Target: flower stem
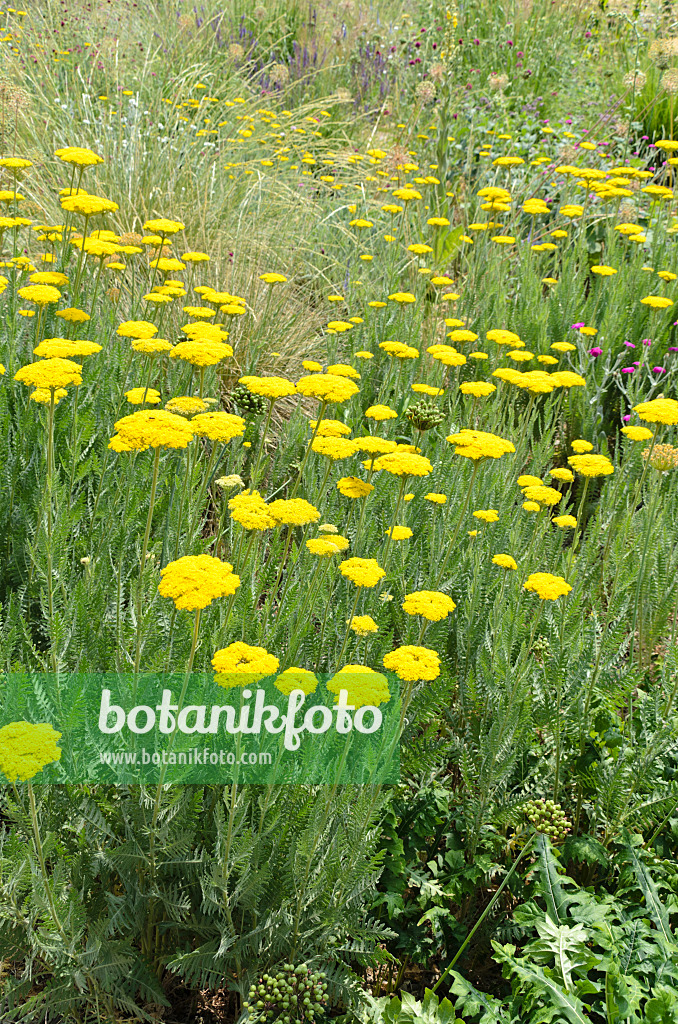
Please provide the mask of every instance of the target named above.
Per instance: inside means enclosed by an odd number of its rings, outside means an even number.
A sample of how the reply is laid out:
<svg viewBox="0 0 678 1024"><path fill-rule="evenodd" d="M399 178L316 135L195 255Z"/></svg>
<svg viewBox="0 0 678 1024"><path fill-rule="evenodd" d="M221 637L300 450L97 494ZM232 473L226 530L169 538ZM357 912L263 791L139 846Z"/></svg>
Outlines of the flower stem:
<svg viewBox="0 0 678 1024"><path fill-rule="evenodd" d="M137 620L135 661L134 670L135 679L134 688L134 699L136 697L137 678L139 671L141 648L142 605L143 589L143 579L151 527L157 484L160 454L159 445L155 450L148 515L141 553L139 580L137 594L137 606L136 610Z"/></svg>

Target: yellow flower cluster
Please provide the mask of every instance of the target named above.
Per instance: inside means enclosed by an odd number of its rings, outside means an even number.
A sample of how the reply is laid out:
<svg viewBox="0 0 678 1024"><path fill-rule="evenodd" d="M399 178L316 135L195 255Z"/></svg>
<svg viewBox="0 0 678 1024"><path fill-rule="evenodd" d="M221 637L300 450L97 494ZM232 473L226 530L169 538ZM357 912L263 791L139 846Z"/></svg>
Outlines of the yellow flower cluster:
<svg viewBox="0 0 678 1024"><path fill-rule="evenodd" d="M27 781L33 778L47 765L61 759L61 749L56 745L62 734L46 723L33 724L25 721L11 722L0 729L0 770L11 783L18 781Z"/></svg>
<svg viewBox="0 0 678 1024"><path fill-rule="evenodd" d="M240 578L232 572L233 566L209 555L204 554L195 556L185 556L167 564L161 571L162 580L158 587L159 594L173 600L177 609L193 610L206 608L216 597L231 596L240 585Z"/></svg>

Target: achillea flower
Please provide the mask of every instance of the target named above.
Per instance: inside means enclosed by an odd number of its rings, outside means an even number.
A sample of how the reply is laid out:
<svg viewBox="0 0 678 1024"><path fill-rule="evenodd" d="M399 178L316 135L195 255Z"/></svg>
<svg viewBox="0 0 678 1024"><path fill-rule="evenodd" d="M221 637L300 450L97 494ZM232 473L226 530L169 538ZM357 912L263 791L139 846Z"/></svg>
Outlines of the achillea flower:
<svg viewBox="0 0 678 1024"><path fill-rule="evenodd" d="M466 364L466 356L459 352L452 346L441 344L435 344L427 348L427 352L435 359L444 365L453 366L460 366Z"/></svg>
<svg viewBox="0 0 678 1024"><path fill-rule="evenodd" d="M102 346L87 340L72 340L56 338L52 339L44 339L32 352L41 358L61 358L84 357L102 352Z"/></svg>
<svg viewBox="0 0 678 1024"><path fill-rule="evenodd" d="M424 499L429 501L435 504L443 504L447 502L447 497L445 494L430 492L424 496Z"/></svg>
<svg viewBox="0 0 678 1024"><path fill-rule="evenodd" d="M575 471L586 477L593 477L610 475L614 472L614 468L612 464L605 456L598 454L583 454L569 457L568 462Z"/></svg>
<svg viewBox="0 0 678 1024"><path fill-rule="evenodd" d="M468 429L464 429L459 432L447 437L447 441L455 445L455 454L469 458L475 461L482 458L499 458L504 454L516 452L512 443L490 433Z"/></svg>
<svg viewBox="0 0 678 1024"><path fill-rule="evenodd" d="M636 426L626 426L621 429L621 431L629 440L636 441L642 441L651 439L653 435L652 431L647 428Z"/></svg>
<svg viewBox="0 0 678 1024"><path fill-rule="evenodd" d="M565 482L571 482L574 480L574 476L571 471L565 468L556 468L549 471L551 478Z"/></svg>
<svg viewBox="0 0 678 1024"><path fill-rule="evenodd" d="M650 458L650 462L653 467L661 472L666 473L678 466L678 448L672 446L668 444L659 444L654 447ZM645 449L642 454L644 460L647 460L649 453L649 449Z"/></svg>
<svg viewBox="0 0 678 1024"><path fill-rule="evenodd" d="M614 268L604 265L595 265L590 268L591 272L600 276L611 276L619 272Z"/></svg>
<svg viewBox="0 0 678 1024"><path fill-rule="evenodd" d="M593 445L589 442L582 439L579 439L572 442L571 445L572 449L578 454L582 454L593 451Z"/></svg>
<svg viewBox="0 0 678 1024"><path fill-rule="evenodd" d="M279 667L279 660L261 647L248 645L240 640L224 648L217 651L212 659L212 664L215 670L215 682L225 688L229 688L252 685L276 673Z"/></svg>
<svg viewBox="0 0 678 1024"><path fill-rule="evenodd" d="M24 384L40 389L51 389L64 388L71 384L79 386L82 382L82 368L79 364L67 359L59 358L47 358L20 368L15 375L14 379Z"/></svg>
<svg viewBox="0 0 678 1024"><path fill-rule="evenodd" d="M118 210L118 204L106 198L88 194L86 195L68 196L61 199L61 207L68 212L74 212L82 215L86 217L94 216L106 212L114 212Z"/></svg>
<svg viewBox="0 0 678 1024"><path fill-rule="evenodd" d="M130 390L124 393L126 398L129 403L135 405L144 404L155 405L160 403L161 399L160 392L152 388L147 388L142 386Z"/></svg>
<svg viewBox="0 0 678 1024"><path fill-rule="evenodd" d="M556 342L550 345L551 349L565 353L571 351L576 351L576 346L568 342Z"/></svg>
<svg viewBox="0 0 678 1024"><path fill-rule="evenodd" d="M525 474L518 477L517 482L520 487L541 486L543 481L538 477L527 474Z"/></svg>
<svg viewBox="0 0 678 1024"><path fill-rule="evenodd" d="M552 522L558 527L562 529L571 528L576 528L577 524L577 519L571 515L561 515L552 519Z"/></svg>
<svg viewBox="0 0 678 1024"><path fill-rule="evenodd" d="M328 457L335 460L347 458L356 454L358 450L355 442L346 438L336 437L320 437L316 436L312 443L311 447L314 452Z"/></svg>
<svg viewBox="0 0 678 1024"><path fill-rule="evenodd" d="M274 684L279 691L287 696L295 689L301 689L306 696L316 691L318 684L318 679L311 671L293 666L276 676Z"/></svg>
<svg viewBox="0 0 678 1024"><path fill-rule="evenodd" d="M278 526L278 521L269 511L269 507L258 491L252 491L248 489L228 500L228 508L232 518L247 530L257 530L261 531Z"/></svg>
<svg viewBox="0 0 678 1024"><path fill-rule="evenodd" d="M425 476L432 472L433 468L428 458L410 452L397 451L380 456L374 463L374 468L378 470L385 470L392 474L400 476Z"/></svg>
<svg viewBox="0 0 678 1024"><path fill-rule="evenodd" d="M335 364L328 366L327 371L330 374L345 377L352 379L360 379L361 374L348 364Z"/></svg>
<svg viewBox="0 0 678 1024"><path fill-rule="evenodd" d="M552 382L557 386L569 388L570 387L579 386L586 387L586 380L580 375L570 371L558 371L549 375Z"/></svg>
<svg viewBox="0 0 678 1024"><path fill-rule="evenodd" d="M60 760L62 751L56 744L62 734L54 730L50 724L44 723L35 724L24 721L10 723L0 728L0 770L11 783L18 781L24 782L34 778L46 765Z"/></svg>
<svg viewBox="0 0 678 1024"><path fill-rule="evenodd" d="M413 359L419 357L419 350L413 347L400 342L392 341L381 342L379 347L394 357L404 359Z"/></svg>
<svg viewBox="0 0 678 1024"><path fill-rule="evenodd" d="M412 531L409 527L395 525L392 529L389 527L385 532L391 539L396 541L401 540L410 539L413 535Z"/></svg>
<svg viewBox="0 0 678 1024"><path fill-rule="evenodd" d="M404 645L385 655L382 662L386 669L395 673L399 679L409 682L424 681L434 681L440 674L440 658L435 651L423 647L412 645Z"/></svg>
<svg viewBox="0 0 678 1024"><path fill-rule="evenodd" d="M520 347L524 345L518 335L510 331L502 329L492 329L486 332L486 338L500 345L509 345L515 347Z"/></svg>
<svg viewBox="0 0 678 1024"><path fill-rule="evenodd" d="M487 397L496 390L496 387L491 383L484 381L476 381L474 382L466 382L461 384L460 387L461 392L466 395L471 395L475 397Z"/></svg>
<svg viewBox="0 0 678 1024"><path fill-rule="evenodd" d="M54 396L54 405L57 406L62 398L66 397L68 393L66 389L62 388L58 388L53 391L49 389L37 389L31 392L29 399L42 405L43 404L49 405L52 399L52 392Z"/></svg>
<svg viewBox="0 0 678 1024"><path fill-rule="evenodd" d="M58 302L61 297L61 292L55 287L47 285L32 284L19 289L18 294L22 299L32 302L40 306Z"/></svg>
<svg viewBox="0 0 678 1024"><path fill-rule="evenodd" d="M419 615L430 621L440 621L445 618L455 610L456 604L448 595L435 591L420 591L407 594L401 608L410 615Z"/></svg>
<svg viewBox="0 0 678 1024"><path fill-rule="evenodd" d="M389 295L388 299L396 302L400 304L407 304L414 303L416 300L414 294L407 292L396 292Z"/></svg>
<svg viewBox="0 0 678 1024"><path fill-rule="evenodd" d="M633 408L640 419L646 422L660 423L668 425L674 425L678 424L678 401L671 399L658 398L653 400L641 403Z"/></svg>
<svg viewBox="0 0 678 1024"><path fill-rule="evenodd" d="M170 352L173 346L168 340L157 338L143 338L141 339L134 339L131 344L132 350L143 354L155 355L164 352Z"/></svg>
<svg viewBox="0 0 678 1024"><path fill-rule="evenodd" d="M307 397L312 397L322 401L340 403L348 400L360 391L356 384L344 377L331 374L319 373L311 376L302 377L297 383L297 392Z"/></svg>
<svg viewBox="0 0 678 1024"><path fill-rule="evenodd" d="M492 561L495 564L501 567L511 570L517 570L517 564L514 558L507 554L500 553L493 556Z"/></svg>
<svg viewBox="0 0 678 1024"><path fill-rule="evenodd" d="M332 535L331 537L311 538L306 541L306 546L310 553L320 557L330 557L340 553L349 546L349 542L344 538L337 535Z"/></svg>
<svg viewBox="0 0 678 1024"><path fill-rule="evenodd" d="M294 498L290 499L279 499L267 505L268 512L276 521L276 525L284 525L303 526L313 522L317 522L320 518L320 512L311 504L304 499Z"/></svg>
<svg viewBox="0 0 678 1024"><path fill-rule="evenodd" d="M143 230L154 232L164 236L175 234L185 229L184 223L162 218L147 221L143 226Z"/></svg>
<svg viewBox="0 0 678 1024"><path fill-rule="evenodd" d="M131 414L117 421L114 425L116 433L107 446L116 452L144 451L150 448L168 447L176 449L185 448L194 436L193 428L187 420L164 410L143 410Z"/></svg>
<svg viewBox="0 0 678 1024"><path fill-rule="evenodd" d="M365 417L373 419L377 421L382 421L394 418L397 418L397 412L388 406L381 404L378 404L370 407L365 412Z"/></svg>
<svg viewBox="0 0 678 1024"><path fill-rule="evenodd" d="M359 636L362 637L378 631L378 626L371 616L367 615L361 616L354 616L351 620L349 628Z"/></svg>
<svg viewBox="0 0 678 1024"><path fill-rule="evenodd" d="M532 501L536 501L543 505L555 505L561 502L564 496L561 492L554 488L540 485L541 486L528 486L523 492L526 499Z"/></svg>
<svg viewBox="0 0 678 1024"><path fill-rule="evenodd" d="M158 328L153 324L147 321L126 321L119 325L116 332L120 337L128 337L136 339L148 339L157 334Z"/></svg>
<svg viewBox="0 0 678 1024"><path fill-rule="evenodd" d="M487 523L493 523L498 521L500 517L498 511L494 509L487 510L478 510L473 512L473 516Z"/></svg>
<svg viewBox="0 0 678 1024"><path fill-rule="evenodd" d="M244 384L251 393L265 397L271 400L282 398L296 393L296 387L293 382L281 377L245 376L239 379L239 383Z"/></svg>
<svg viewBox="0 0 678 1024"><path fill-rule="evenodd" d="M351 498L364 498L374 490L374 485L361 480L356 477L344 477L339 480L337 484L337 488L342 495Z"/></svg>
<svg viewBox="0 0 678 1024"><path fill-rule="evenodd" d="M378 565L376 559L354 557L340 562L340 572L358 587L372 588L386 575L385 570Z"/></svg>
<svg viewBox="0 0 678 1024"><path fill-rule="evenodd" d="M214 411L195 415L191 421L191 426L198 436L206 437L211 440L225 443L244 434L246 425L241 417L221 411Z"/></svg>
<svg viewBox="0 0 678 1024"><path fill-rule="evenodd" d="M70 307L56 311L55 315L67 321L77 323L87 321L91 319L90 315L85 312L74 307Z"/></svg>
<svg viewBox="0 0 678 1024"><path fill-rule="evenodd" d="M335 694L338 701L341 690L346 690L348 695L348 703L357 708L365 706L378 706L382 703L388 702L391 696L386 677L365 666L357 665L346 665L326 683L326 689Z"/></svg>
<svg viewBox="0 0 678 1024"><path fill-rule="evenodd" d="M232 572L234 566L206 554L194 556L186 556L167 564L161 571L161 581L158 588L160 594L173 600L177 609L193 610L206 608L215 598L232 595L240 585L240 578Z"/></svg>
<svg viewBox="0 0 678 1024"><path fill-rule="evenodd" d="M168 412L174 413L183 416L190 417L207 411L208 407L207 403L198 396L177 396L172 398L167 402L165 407Z"/></svg>
<svg viewBox="0 0 678 1024"><path fill-rule="evenodd" d="M534 592L543 600L556 600L558 597L566 595L572 590L572 586L567 583L562 577L547 573L539 572L531 574L523 585L524 589Z"/></svg>
<svg viewBox="0 0 678 1024"><path fill-rule="evenodd" d="M431 397L439 397L444 393L444 389L421 383L416 383L411 385L411 388L414 392L424 394Z"/></svg>
<svg viewBox="0 0 678 1024"><path fill-rule="evenodd" d="M81 167L92 166L103 162L103 158L99 156L89 149L80 147L65 147L55 151L55 156L63 162L76 165Z"/></svg>
<svg viewBox="0 0 678 1024"><path fill-rule="evenodd" d="M231 345L218 342L194 340L184 342L180 342L172 348L169 354L171 358L178 358L200 368L215 365L234 354Z"/></svg>
<svg viewBox="0 0 678 1024"><path fill-rule="evenodd" d="M312 420L310 422L310 426L316 433L316 437L340 437L350 435L351 429L348 425L340 421L331 419L324 419L319 422Z"/></svg>
<svg viewBox="0 0 678 1024"><path fill-rule="evenodd" d="M640 300L641 303L656 309L663 309L673 305L673 301L665 297L659 296L649 295Z"/></svg>
<svg viewBox="0 0 678 1024"><path fill-rule="evenodd" d="M371 435L365 435L354 439L358 449L373 454L386 454L396 451L397 447L396 442L386 439Z"/></svg>
<svg viewBox="0 0 678 1024"><path fill-rule="evenodd" d="M288 280L284 275L273 272L268 272L258 276L261 280L270 285L274 285L278 283L284 283Z"/></svg>

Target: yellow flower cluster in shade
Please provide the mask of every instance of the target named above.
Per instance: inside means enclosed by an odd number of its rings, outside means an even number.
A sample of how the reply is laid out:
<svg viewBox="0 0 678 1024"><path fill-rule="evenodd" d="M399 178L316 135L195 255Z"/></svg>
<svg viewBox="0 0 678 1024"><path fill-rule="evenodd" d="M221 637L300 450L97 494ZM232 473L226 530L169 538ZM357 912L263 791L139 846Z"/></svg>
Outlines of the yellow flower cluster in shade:
<svg viewBox="0 0 678 1024"><path fill-rule="evenodd" d="M316 690L318 685L318 678L310 671L302 668L294 667L290 667L276 677L275 682L276 688L282 693L287 696L295 689L301 689L305 695L308 695Z"/></svg>
<svg viewBox="0 0 678 1024"><path fill-rule="evenodd" d="M435 591L418 591L407 595L402 605L403 610L410 615L419 615L430 621L440 621L445 618L455 610L456 604L448 595Z"/></svg>
<svg viewBox="0 0 678 1024"><path fill-rule="evenodd" d="M586 477L594 477L611 475L614 471L614 466L605 456L597 454L580 454L568 458L568 462L576 472Z"/></svg>
<svg viewBox="0 0 678 1024"><path fill-rule="evenodd" d="M159 594L173 600L177 609L193 610L206 608L215 598L232 595L240 585L240 578L232 572L234 566L206 554L194 556L185 556L167 564L161 571L162 580L158 587Z"/></svg>
<svg viewBox="0 0 678 1024"><path fill-rule="evenodd" d="M248 686L259 682L263 679L276 673L279 667L279 659L262 647L249 645L241 641L237 641L224 648L216 651L212 659L212 665L215 670L215 682L225 688L232 688L238 686Z"/></svg>
<svg viewBox="0 0 678 1024"><path fill-rule="evenodd" d="M455 445L455 454L469 458L475 461L484 458L499 458L503 455L515 452L515 448L512 443L494 434L465 428L459 432L448 436L447 441Z"/></svg>
<svg viewBox="0 0 678 1024"><path fill-rule="evenodd" d="M338 703L341 690L347 690L347 703L357 708L365 706L378 706L389 701L391 696L387 679L383 674L379 673L368 667L359 665L346 665L326 682L326 689L337 696L334 703Z"/></svg>
<svg viewBox="0 0 678 1024"><path fill-rule="evenodd" d="M58 732L48 723L33 724L25 721L11 722L0 729L0 770L11 783L28 781L33 778L47 765L61 759L61 749L56 745L62 734Z"/></svg>
<svg viewBox="0 0 678 1024"><path fill-rule="evenodd" d="M168 447L176 449L185 448L194 436L194 429L186 419L165 410L146 410L133 413L117 421L114 425L116 433L107 446L117 452L143 451L152 448Z"/></svg>
<svg viewBox="0 0 678 1024"><path fill-rule="evenodd" d="M407 682L428 681L434 681L440 674L440 658L435 651L424 647L413 645L403 645L383 656L382 663L387 670L392 671L402 680Z"/></svg>
<svg viewBox="0 0 678 1024"><path fill-rule="evenodd" d="M339 567L342 575L359 587L373 588L386 574L385 570L379 566L375 558L366 558L354 557L341 562Z"/></svg>
<svg viewBox="0 0 678 1024"><path fill-rule="evenodd" d="M573 588L562 577L543 572L539 572L531 574L523 585L524 589L535 593L543 600L556 600L558 597L568 595Z"/></svg>

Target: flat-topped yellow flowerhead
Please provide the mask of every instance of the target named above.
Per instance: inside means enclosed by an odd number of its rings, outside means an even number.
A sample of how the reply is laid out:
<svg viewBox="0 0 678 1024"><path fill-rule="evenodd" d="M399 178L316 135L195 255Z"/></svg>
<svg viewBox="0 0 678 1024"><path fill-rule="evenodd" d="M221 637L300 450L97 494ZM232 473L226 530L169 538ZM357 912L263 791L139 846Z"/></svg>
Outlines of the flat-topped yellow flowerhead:
<svg viewBox="0 0 678 1024"><path fill-rule="evenodd" d="M55 151L54 155L63 162L82 167L92 166L103 162L103 158L94 153L92 150L82 147L64 147Z"/></svg>
<svg viewBox="0 0 678 1024"><path fill-rule="evenodd" d="M566 595L572 590L572 586L567 583L563 577L558 576L547 573L540 572L531 574L523 585L524 589L536 593L543 600L556 600L558 597Z"/></svg>
<svg viewBox="0 0 678 1024"><path fill-rule="evenodd" d="M428 681L434 681L440 674L440 658L434 650L415 645L404 645L385 655L381 662L387 670L392 671L402 680L407 682Z"/></svg>
<svg viewBox="0 0 678 1024"><path fill-rule="evenodd" d="M407 595L402 605L403 610L410 615L419 615L430 621L440 621L445 618L455 610L456 604L448 595L435 591L418 591Z"/></svg>
<svg viewBox="0 0 678 1024"><path fill-rule="evenodd" d="M512 443L494 434L465 428L459 432L448 436L447 441L455 445L455 454L469 458L475 461L484 458L500 458L502 455L515 452L515 448Z"/></svg>
<svg viewBox="0 0 678 1024"><path fill-rule="evenodd" d="M147 231L155 232L161 235L169 235L177 233L186 227L183 223L163 218L149 220L143 224L143 228Z"/></svg>
<svg viewBox="0 0 678 1024"><path fill-rule="evenodd" d="M194 430L189 420L164 410L143 410L131 414L117 421L114 425L116 433L107 446L116 452L144 451L151 447L155 449L165 447L177 449L186 448L194 436Z"/></svg>
<svg viewBox="0 0 678 1024"><path fill-rule="evenodd" d="M282 377L270 376L272 377L250 376L244 376L239 379L239 383L243 384L252 394L258 395L274 400L292 395L296 393L297 389L294 383Z"/></svg>
<svg viewBox="0 0 678 1024"><path fill-rule="evenodd" d="M47 765L60 760L62 751L56 744L62 734L58 732L48 723L35 724L24 721L17 721L0 728L0 770L11 783L28 781L33 778Z"/></svg>
<svg viewBox="0 0 678 1024"><path fill-rule="evenodd" d="M578 473L586 477L594 477L611 475L614 471L614 467L610 461L605 456L598 454L582 454L569 457L568 460L569 465Z"/></svg>
<svg viewBox="0 0 678 1024"><path fill-rule="evenodd" d="M176 609L194 610L206 608L215 598L232 595L240 585L240 577L234 574L232 565L206 554L194 556L185 556L167 564L161 571L161 581L157 589L161 595L173 599Z"/></svg>
<svg viewBox="0 0 678 1024"><path fill-rule="evenodd" d="M82 383L82 368L79 364L65 358L46 358L20 368L15 375L14 379L21 383L40 389L51 389L64 388L70 385L78 385Z"/></svg>
<svg viewBox="0 0 678 1024"><path fill-rule="evenodd" d="M295 689L301 689L305 695L308 695L316 690L318 685L318 680L314 673L308 670L297 667L290 667L276 677L274 684L279 691L287 696Z"/></svg>
<svg viewBox="0 0 678 1024"><path fill-rule="evenodd" d="M278 520L270 513L268 505L258 491L251 491L247 489L228 501L228 508L232 518L245 529L263 531L278 526Z"/></svg>
<svg viewBox="0 0 678 1024"><path fill-rule="evenodd" d="M660 423L668 425L674 425L678 424L678 401L671 399L659 398L649 401L640 403L633 408L641 420L647 422Z"/></svg>
<svg viewBox="0 0 678 1024"><path fill-rule="evenodd" d="M214 411L196 414L191 420L191 425L196 435L223 443L227 443L235 438L243 436L246 426L245 421L239 416L221 411Z"/></svg>
<svg viewBox="0 0 678 1024"><path fill-rule="evenodd" d="M241 641L236 641L225 648L218 650L212 658L212 664L215 670L215 682L225 688L232 688L238 686L248 686L276 673L279 667L279 659L262 647L249 645Z"/></svg>
<svg viewBox="0 0 678 1024"><path fill-rule="evenodd" d="M322 401L340 403L346 401L358 393L359 389L354 382L342 376L324 373L319 373L300 378L296 386L297 392L307 397L311 397Z"/></svg>
<svg viewBox="0 0 678 1024"><path fill-rule="evenodd" d="M340 572L358 587L372 588L386 575L385 570L378 565L376 559L354 557L340 562Z"/></svg>
<svg viewBox="0 0 678 1024"><path fill-rule="evenodd" d="M399 450L381 456L374 461L374 469L383 470L396 476L425 476L432 472L433 467L429 459L414 453Z"/></svg>
<svg viewBox="0 0 678 1024"><path fill-rule="evenodd" d="M326 683L327 690L336 695L335 703L338 702L341 690L346 690L348 695L347 703L357 708L368 706L377 707L381 704L389 701L391 696L387 678L383 675L366 666L358 665L346 665Z"/></svg>

